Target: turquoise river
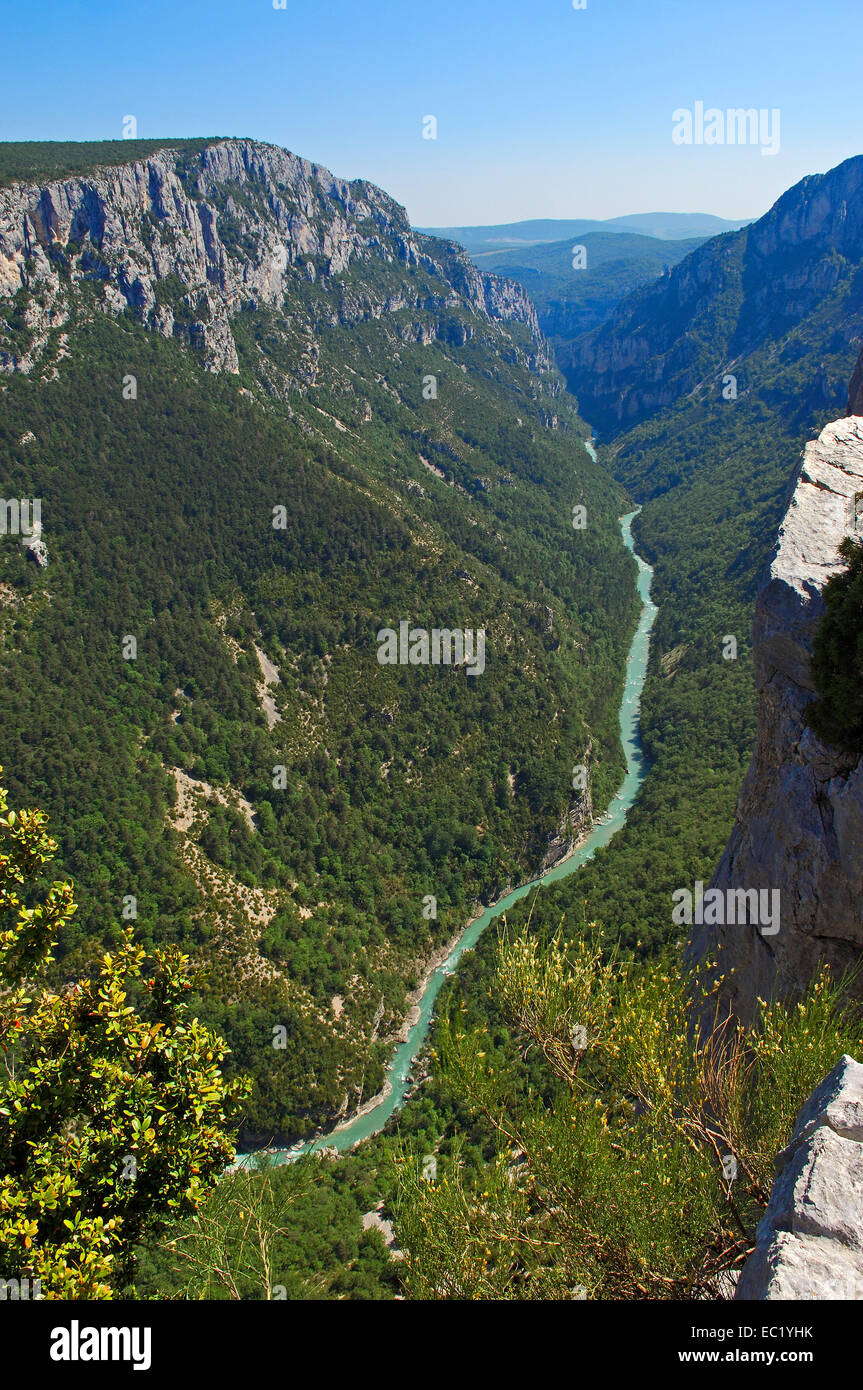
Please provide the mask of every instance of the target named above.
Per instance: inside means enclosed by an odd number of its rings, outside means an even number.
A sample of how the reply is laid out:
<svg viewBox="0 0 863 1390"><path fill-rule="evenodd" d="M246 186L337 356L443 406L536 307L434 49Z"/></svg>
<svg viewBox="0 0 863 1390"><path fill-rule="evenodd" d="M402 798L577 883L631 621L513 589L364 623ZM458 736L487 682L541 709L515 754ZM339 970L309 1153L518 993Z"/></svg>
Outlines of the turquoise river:
<svg viewBox="0 0 863 1390"><path fill-rule="evenodd" d="M640 700L647 669L650 633L658 610L649 597L653 569L635 553L631 527L637 511L621 517L622 539L638 563L638 590L642 603L641 616L627 660L625 687L620 712L620 726L627 767L625 778L609 809L575 850L539 877L512 890L469 923L448 956L431 974L419 1002L419 1016L407 1034L407 1040L399 1045L387 1070L384 1090L352 1118L313 1140L286 1150L265 1150L270 1162L290 1162L306 1153L322 1149L347 1150L380 1131L404 1102L412 1066L428 1034L437 997L447 977L454 972L463 953L473 948L489 924L539 885L559 880L577 871L602 846L606 845L624 824L646 774L646 767L640 744L639 731ZM237 1165L247 1166L255 1162L256 1154L237 1155Z"/></svg>

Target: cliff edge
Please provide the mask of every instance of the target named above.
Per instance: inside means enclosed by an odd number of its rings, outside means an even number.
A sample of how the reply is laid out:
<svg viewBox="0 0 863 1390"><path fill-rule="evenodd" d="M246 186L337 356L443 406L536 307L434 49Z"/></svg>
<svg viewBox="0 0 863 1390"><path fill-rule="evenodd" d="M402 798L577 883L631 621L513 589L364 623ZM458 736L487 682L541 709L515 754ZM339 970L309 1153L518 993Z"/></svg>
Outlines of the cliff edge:
<svg viewBox="0 0 863 1390"><path fill-rule="evenodd" d="M207 370L236 373L240 368L230 320L244 305L263 305L298 316L297 287L310 282L322 292L304 324L311 358L320 326L355 323L408 309L446 311L461 304L478 324L494 321L525 323L532 343L528 353L532 369L547 373L553 364L532 303L518 284L478 271L462 247L413 232L403 207L366 180L347 181L279 147L251 140L218 139L194 154L169 146L144 158L53 182L15 183L0 190L0 298L14 298L26 335L24 347L5 341L0 322L0 372L30 372L41 358L50 337L69 323L71 289L85 281L98 289L99 306L112 315L127 312L165 337L186 336L201 345ZM384 269L395 266L404 272L401 292L381 279ZM421 337L424 328L419 324L402 329Z"/></svg>
<svg viewBox="0 0 863 1390"><path fill-rule="evenodd" d="M800 993L823 960L839 971L859 959L863 944L863 761L822 743L805 722L805 711L815 694L809 670L813 638L824 609L822 594L828 578L842 567L837 550L844 536L859 530L854 497L863 491L863 418L854 416L829 424L805 450L766 579L757 600L753 629L754 656L760 701L757 745L739 797L734 828L711 885L722 890L780 889L780 922L768 932L751 922L696 927L691 947L694 958L717 954L729 1004L737 1017L749 1021L758 997Z"/></svg>

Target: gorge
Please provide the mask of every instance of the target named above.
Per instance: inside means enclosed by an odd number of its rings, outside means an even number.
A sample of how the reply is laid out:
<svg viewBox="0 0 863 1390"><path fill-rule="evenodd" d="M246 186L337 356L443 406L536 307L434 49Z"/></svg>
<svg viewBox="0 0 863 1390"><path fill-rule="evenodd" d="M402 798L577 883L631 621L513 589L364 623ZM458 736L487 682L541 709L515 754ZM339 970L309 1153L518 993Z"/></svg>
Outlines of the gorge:
<svg viewBox="0 0 863 1390"><path fill-rule="evenodd" d="M318 1185L303 1214L327 1245L331 1194L353 1183L362 1218L397 1207L387 1164L437 1156L511 1218L525 1170L523 1135L496 1140L489 1117L521 1106L565 1177L579 1130L554 1125L596 1080L598 1105L577 1115L597 1153L620 1125L606 1155L623 1216L606 1228L605 1196L570 1283L653 1295L715 1296L724 1276L672 1241L652 1268L652 1226L627 1205L646 1171L658 1177L647 1198L687 1235L712 1176L675 1150L681 1200L666 1207L655 1154L633 1148L630 1171L614 1166L645 1112L605 1086L613 1055L590 1056L593 998L563 980L600 941L638 1001L676 973L674 893L705 882L730 902L756 889L780 895L778 931L735 920L698 926L693 955L721 949L730 1006L747 1023L772 991L796 1000L825 960L838 971L860 960L863 817L859 757L824 744L807 724L812 640L863 483L861 415L842 418L863 312L862 159L802 181L755 224L702 242L666 270L651 247L649 283L617 300L605 279L589 332L549 345L525 287L480 269L457 243L417 232L388 194L257 140L221 139L137 145L127 159L83 145L57 173L0 146L0 436L7 492L40 501L44 566L10 540L0 551L1 760L17 804L45 807L60 844L57 875L74 877L82 906L61 940L55 978L64 988L90 976L127 922L148 952L174 946L193 958L195 1014L229 1041L232 1071L251 1077L233 1181L266 1198L271 1175L247 1156L263 1149ZM775 1255L801 1214L798 1187L830 1151L856 1172L854 1123L857 1074L847 1060L801 1118L750 1269L739 1296L786 1297ZM494 1105L473 1114L439 1058L455 1018L506 1082ZM546 1035L532 1006L506 1014L503 984L535 966L551 1000L567 1004ZM525 1256L502 1297L569 1285ZM390 1257L367 1238L355 1259L377 1290L394 1287ZM643 1268L594 1258L632 1222ZM516 952L508 978L487 927L505 913ZM843 1240L847 1210L813 1234ZM863 404L863 367L856 368L849 408ZM669 1025L647 1012L632 1038ZM159 1265L152 1289L176 1289ZM591 1189L590 1163L571 1179ZM500 1289L480 1266L477 1287Z"/></svg>
<svg viewBox="0 0 863 1390"><path fill-rule="evenodd" d="M406 1023L406 1036L391 1060L381 1096L364 1105L360 1113L314 1140L292 1150L264 1150L268 1161L291 1161L313 1151L349 1149L379 1131L399 1109L410 1088L411 1070L423 1047L431 1026L436 999L445 979L453 974L463 953L472 949L486 929L534 890L573 875L622 828L638 793L646 771L639 736L639 706L648 662L650 634L657 612L650 599L651 568L635 553L631 527L635 512L620 519L625 546L634 554L639 568L638 590L643 608L627 659L626 681L619 713L621 739L626 755L626 775L608 810L553 867L546 869L539 877L512 890L473 919L441 963L431 971ZM238 1157L238 1166L255 1165L255 1153Z"/></svg>
<svg viewBox="0 0 863 1390"><path fill-rule="evenodd" d="M553 845L570 841L591 797L605 805L626 770L617 719L627 648L638 617L634 564L619 535L627 494L581 444L586 433L521 288L476 270L461 247L414 233L402 208L371 184L345 181L285 151L253 141L180 142L101 168L98 148L81 147L79 174L0 188L2 442L10 486L44 500L43 535L52 563L40 576L21 554L4 553L3 658L9 705L0 750L15 796L41 800L59 829L64 864L76 875L82 908L62 947L69 972L116 936L115 905L134 897L143 940L190 947L201 971L200 1012L229 1035L236 1065L256 1077L243 1141L301 1140L376 1095L413 981L481 903L536 875ZM374 636L405 612L426 632L484 633L483 672L379 664ZM571 767L590 762L589 796L573 793ZM281 1056L268 1043L276 1026L291 1040ZM585 531L572 528L574 505L591 518ZM125 637L135 637L137 659L123 660ZM437 917L422 915L427 895L437 898ZM261 701L261 670L276 674Z"/></svg>

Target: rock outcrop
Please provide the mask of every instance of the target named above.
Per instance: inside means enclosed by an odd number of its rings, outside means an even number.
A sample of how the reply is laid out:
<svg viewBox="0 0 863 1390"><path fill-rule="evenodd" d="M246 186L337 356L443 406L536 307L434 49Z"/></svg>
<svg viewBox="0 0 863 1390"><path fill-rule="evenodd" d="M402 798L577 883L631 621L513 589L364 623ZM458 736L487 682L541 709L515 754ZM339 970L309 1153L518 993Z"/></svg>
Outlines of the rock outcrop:
<svg viewBox="0 0 863 1390"><path fill-rule="evenodd" d="M533 341L531 366L542 371L552 364L532 303L520 286L477 270L461 246L414 233L402 206L365 180L349 182L281 148L249 140L216 141L193 155L167 147L145 159L44 185L15 184L0 191L0 319L4 300L16 302L17 338L0 343L0 370L29 372L45 351L51 335L69 319L71 289L83 280L98 287L101 305L108 313L132 312L142 323L166 336L184 336L202 350L208 371L238 372L238 357L229 322L240 307L263 305L281 310L291 280L315 284L326 291L314 307L320 323L354 323L412 307L442 313L441 332L467 333L463 323L446 325L445 310L466 305L477 319L526 323ZM373 272L349 284L342 276L349 268L377 261L405 268L404 293L375 292ZM311 352L316 323L307 325Z"/></svg>
<svg viewBox="0 0 863 1390"><path fill-rule="evenodd" d="M41 537L36 537L26 542L26 550L29 557L41 568L47 568L49 560L47 547Z"/></svg>
<svg viewBox="0 0 863 1390"><path fill-rule="evenodd" d="M858 960L863 949L863 761L824 744L805 723L805 709L815 695L808 666L814 633L823 612L822 590L828 578L842 566L837 551L842 538L855 530L855 494L863 492L863 418L853 417L831 423L805 450L768 574L756 603L753 643L760 702L757 746L739 798L734 829L711 886L721 889L780 889L780 930L764 935L757 925L743 923L695 928L692 954L718 956L731 1009L743 1020L751 1019L758 997L793 995L804 989L823 960L839 971Z"/></svg>
<svg viewBox="0 0 863 1390"><path fill-rule="evenodd" d="M767 1211L758 1228L756 1249L743 1268L734 1297L739 1300L863 1300L863 1067L845 1055L805 1104L797 1119L791 1141L777 1158L777 1173Z"/></svg>

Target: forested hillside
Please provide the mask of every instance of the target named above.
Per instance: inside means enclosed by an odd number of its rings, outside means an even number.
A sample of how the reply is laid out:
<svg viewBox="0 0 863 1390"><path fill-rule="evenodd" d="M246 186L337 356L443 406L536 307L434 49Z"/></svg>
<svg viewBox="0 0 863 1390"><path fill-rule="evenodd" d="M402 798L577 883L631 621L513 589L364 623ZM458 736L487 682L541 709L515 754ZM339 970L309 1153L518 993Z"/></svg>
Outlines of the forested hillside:
<svg viewBox="0 0 863 1390"><path fill-rule="evenodd" d="M102 947L130 921L144 944L178 941L199 967L197 1012L222 1032L255 1085L244 1132L259 1139L299 1137L376 1091L411 987L430 954L460 928L472 907L535 871L587 814L570 781L574 763L589 763L594 806L608 801L622 769L616 717L624 655L636 616L632 566L617 533L626 495L580 446L587 432L550 361L531 308L517 287L478 274L460 250L413 234L402 210L370 185L349 184L269 146L198 143L50 188L13 184L1 196L0 449L5 497L40 499L44 568L12 533L0 538L2 705L0 752L15 800L45 808L82 906L60 946L62 978L89 973ZM379 664L377 632L405 620L418 627L486 631L485 670ZM586 507L586 527L573 528L573 506ZM20 156L0 166L27 178Z"/></svg>

